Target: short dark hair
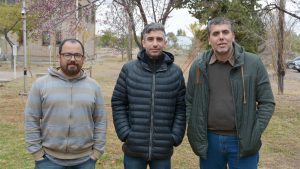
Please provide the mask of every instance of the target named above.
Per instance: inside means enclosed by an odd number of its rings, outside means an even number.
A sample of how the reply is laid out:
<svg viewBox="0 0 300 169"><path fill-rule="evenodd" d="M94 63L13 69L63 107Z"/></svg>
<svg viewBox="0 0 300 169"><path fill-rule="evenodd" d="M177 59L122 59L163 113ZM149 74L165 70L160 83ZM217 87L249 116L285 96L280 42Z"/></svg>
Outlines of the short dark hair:
<svg viewBox="0 0 300 169"><path fill-rule="evenodd" d="M152 31L162 31L164 33L164 37L166 34L165 29L163 25L160 23L149 23L151 24L147 24L144 28L141 34L141 39L143 39L144 35L151 32Z"/></svg>
<svg viewBox="0 0 300 169"><path fill-rule="evenodd" d="M211 31L211 27L212 25L216 25L225 24L230 25L232 33L233 32L234 32L233 22L230 20L224 17L218 17L214 18L208 22L207 27L208 35L210 35Z"/></svg>
<svg viewBox="0 0 300 169"><path fill-rule="evenodd" d="M73 38L68 38L70 39L66 39L61 42L59 46L59 54L61 54L62 49L63 45L67 42L75 43L79 43L82 49L83 54L84 56L84 47L82 43L78 40Z"/></svg>

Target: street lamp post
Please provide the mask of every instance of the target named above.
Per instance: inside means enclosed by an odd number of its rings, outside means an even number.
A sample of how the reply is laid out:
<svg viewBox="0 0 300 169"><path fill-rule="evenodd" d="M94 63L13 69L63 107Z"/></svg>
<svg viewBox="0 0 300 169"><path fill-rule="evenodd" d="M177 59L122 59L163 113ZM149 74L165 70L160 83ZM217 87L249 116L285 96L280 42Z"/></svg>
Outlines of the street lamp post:
<svg viewBox="0 0 300 169"><path fill-rule="evenodd" d="M23 26L23 40L24 56L24 73L23 71L24 79L24 87L22 95L27 95L26 83L27 79L26 80L27 72L27 46L26 37L27 39L26 34L26 5L25 1L27 0L23 0L22 5L23 3L21 13L22 14Z"/></svg>

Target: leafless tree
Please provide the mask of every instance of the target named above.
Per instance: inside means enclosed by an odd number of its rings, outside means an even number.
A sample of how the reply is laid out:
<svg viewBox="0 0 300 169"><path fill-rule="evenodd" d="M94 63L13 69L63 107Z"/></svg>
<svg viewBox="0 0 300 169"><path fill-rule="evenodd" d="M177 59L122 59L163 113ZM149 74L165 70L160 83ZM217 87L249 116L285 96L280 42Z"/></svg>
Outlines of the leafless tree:
<svg viewBox="0 0 300 169"><path fill-rule="evenodd" d="M188 0L142 0L113 0L113 4L114 3L123 7L128 17L129 25L132 31L134 40L137 45L141 50L143 48L142 47L140 39L139 39L137 34L138 30L142 29L142 27L151 22L161 22L164 26L166 22L169 17L169 15L175 8L179 8L180 7L184 4L188 2Z"/></svg>

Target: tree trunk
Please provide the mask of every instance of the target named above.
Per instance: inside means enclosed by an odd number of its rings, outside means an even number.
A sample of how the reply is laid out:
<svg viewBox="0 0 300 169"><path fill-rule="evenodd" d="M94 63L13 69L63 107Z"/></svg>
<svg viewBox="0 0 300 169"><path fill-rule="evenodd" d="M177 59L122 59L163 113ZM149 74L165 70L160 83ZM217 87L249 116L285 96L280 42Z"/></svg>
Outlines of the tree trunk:
<svg viewBox="0 0 300 169"><path fill-rule="evenodd" d="M14 60L13 51L13 47L14 43L10 40L8 36L8 32L5 32L4 36L5 36L6 41L7 41L11 48L11 68L13 71L14 67Z"/></svg>
<svg viewBox="0 0 300 169"><path fill-rule="evenodd" d="M129 22L128 29L128 38L127 36L128 41L127 52L127 56L128 60L132 60L132 35L131 22Z"/></svg>
<svg viewBox="0 0 300 169"><path fill-rule="evenodd" d="M278 94L283 94L284 92L284 83L285 69L285 65L283 61L284 47L284 23L285 25L284 17L284 13L283 11L279 11L278 16L279 14L278 21L279 26L278 41L278 54L277 63L278 69L277 67L278 85ZM280 0L279 5L282 9L285 9L285 0Z"/></svg>
<svg viewBox="0 0 300 169"><path fill-rule="evenodd" d="M127 49L127 56L128 60L132 60L132 36L133 32L135 32L134 22L132 13L133 11L133 5L131 1L129 1L128 4L128 33L127 38L128 42Z"/></svg>

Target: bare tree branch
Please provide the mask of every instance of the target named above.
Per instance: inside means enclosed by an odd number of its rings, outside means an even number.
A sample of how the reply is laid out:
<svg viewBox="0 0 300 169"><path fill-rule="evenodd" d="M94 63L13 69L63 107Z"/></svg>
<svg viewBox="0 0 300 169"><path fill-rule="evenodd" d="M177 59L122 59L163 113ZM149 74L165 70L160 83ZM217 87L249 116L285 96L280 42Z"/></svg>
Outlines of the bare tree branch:
<svg viewBox="0 0 300 169"><path fill-rule="evenodd" d="M146 15L144 11L144 9L141 3L141 0L133 0L137 3L137 7L139 8L140 13L142 17L142 19L144 23L144 25L147 25L148 23ZM156 18L155 15L154 18Z"/></svg>
<svg viewBox="0 0 300 169"><path fill-rule="evenodd" d="M154 22L157 22L156 13L154 6L154 4L153 0L151 0L152 5L152 9L154 18Z"/></svg>
<svg viewBox="0 0 300 169"><path fill-rule="evenodd" d="M266 5L267 6L263 8L263 10L270 11L274 9L278 9L278 10L283 12L291 16L300 20L300 16L297 15L291 12L286 10L287 9L282 9L281 7L276 4L272 4L274 3L270 4Z"/></svg>

